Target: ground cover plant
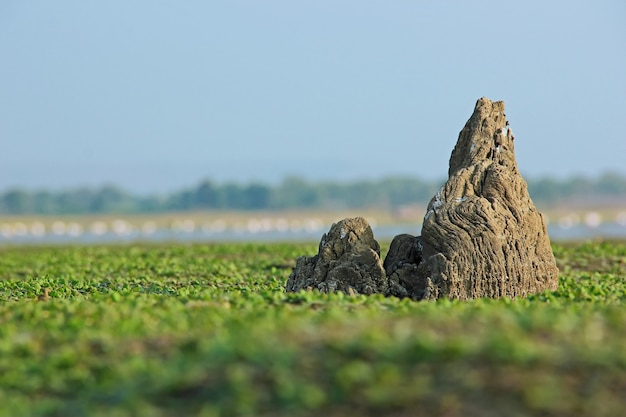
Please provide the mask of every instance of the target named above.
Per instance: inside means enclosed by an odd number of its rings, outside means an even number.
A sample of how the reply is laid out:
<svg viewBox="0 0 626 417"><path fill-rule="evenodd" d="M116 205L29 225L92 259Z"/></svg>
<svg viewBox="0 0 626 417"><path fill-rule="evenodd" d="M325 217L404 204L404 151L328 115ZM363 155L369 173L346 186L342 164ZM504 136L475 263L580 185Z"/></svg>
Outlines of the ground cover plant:
<svg viewBox="0 0 626 417"><path fill-rule="evenodd" d="M559 289L520 299L419 302L404 299L309 292L285 294L284 285L298 255L316 253L316 245L305 243L88 246L0 248L0 416L320 416L426 416L625 415L626 407L626 244L617 242L590 242L553 246L560 270Z"/></svg>

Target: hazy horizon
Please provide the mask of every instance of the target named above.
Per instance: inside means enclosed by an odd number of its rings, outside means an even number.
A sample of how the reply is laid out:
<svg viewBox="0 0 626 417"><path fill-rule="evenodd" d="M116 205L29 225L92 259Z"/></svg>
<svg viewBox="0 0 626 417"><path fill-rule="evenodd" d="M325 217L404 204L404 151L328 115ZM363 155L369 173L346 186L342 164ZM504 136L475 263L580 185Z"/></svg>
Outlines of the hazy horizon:
<svg viewBox="0 0 626 417"><path fill-rule="evenodd" d="M389 174L377 176L363 176L356 178L309 178L298 175L288 175L274 180L268 179L256 179L242 180L230 179L218 180L208 177L202 177L185 184L177 185L171 188L160 187L154 190L147 189L143 187L138 189L109 181L100 183L82 184L78 183L67 186L58 185L50 186L10 186L0 190L0 195L11 191L18 190L30 193L43 191L52 193L69 192L88 189L94 191L100 190L106 187L113 187L138 197L159 196L173 195L182 191L196 188L204 182L209 181L216 186L236 185L238 186L261 185L272 187L278 187L285 182L293 179L306 181L308 184L315 185L329 184L344 185L354 184L358 182L368 182L373 183L396 179L407 179L423 181L429 184L445 184L448 175L443 175L437 178L425 178L418 175L400 174ZM595 181L607 176L617 175L626 182L626 175L615 171L607 171L594 175L580 175L576 174L560 177L551 175L529 176L521 175L529 182L535 182L545 180L552 180L562 183L579 179L589 181Z"/></svg>
<svg viewBox="0 0 626 417"><path fill-rule="evenodd" d="M620 53L626 42L626 3L616 0L597 3L574 1L508 3L485 1L417 2L337 1L260 3L251 1L162 3L144 1L95 3L28 1L7 1L0 4L0 159L0 192L13 187L56 190L112 184L137 194L168 193L203 181L276 183L291 175L314 181L326 180L349 181L404 175L433 181L446 178L450 153L478 98L504 100L515 137L519 169L526 178L587 176L593 178L610 171L626 176L626 54Z"/></svg>

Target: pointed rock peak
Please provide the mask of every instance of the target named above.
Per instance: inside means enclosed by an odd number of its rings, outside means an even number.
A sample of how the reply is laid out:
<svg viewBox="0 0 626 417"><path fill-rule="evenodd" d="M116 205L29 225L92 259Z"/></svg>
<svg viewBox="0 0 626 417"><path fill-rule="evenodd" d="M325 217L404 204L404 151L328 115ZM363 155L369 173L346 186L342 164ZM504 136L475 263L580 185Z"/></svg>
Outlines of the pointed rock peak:
<svg viewBox="0 0 626 417"><path fill-rule="evenodd" d="M468 168L481 164L498 164L507 166L516 171L517 167L514 152L514 136L505 114L505 105L503 101L492 101L484 97L478 100L473 113L460 133L455 147L451 155L448 174L450 178L458 169Z"/></svg>

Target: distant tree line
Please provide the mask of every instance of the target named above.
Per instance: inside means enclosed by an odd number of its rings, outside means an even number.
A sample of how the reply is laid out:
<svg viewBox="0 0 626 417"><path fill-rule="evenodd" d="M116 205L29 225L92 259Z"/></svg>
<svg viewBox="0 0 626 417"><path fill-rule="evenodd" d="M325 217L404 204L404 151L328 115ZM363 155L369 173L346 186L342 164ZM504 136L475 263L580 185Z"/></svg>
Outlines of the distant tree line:
<svg viewBox="0 0 626 417"><path fill-rule="evenodd" d="M261 183L240 184L232 183L219 184L206 180L191 188L165 196L136 196L114 186L107 186L97 189L80 189L54 192L50 191L29 191L21 189L13 189L0 194L0 214L69 214L106 213L149 213L173 211L214 210L268 210L291 209L350 209L373 208L393 209L404 205L417 204L425 205L445 181L425 181L414 178L387 178L375 181L356 181L347 183L327 182L311 182L295 177L291 177L274 186ZM595 179L579 177L562 180L547 178L528 181L530 194L535 202L549 204L560 200L583 199L594 197L626 197L626 177L615 174L606 174Z"/></svg>

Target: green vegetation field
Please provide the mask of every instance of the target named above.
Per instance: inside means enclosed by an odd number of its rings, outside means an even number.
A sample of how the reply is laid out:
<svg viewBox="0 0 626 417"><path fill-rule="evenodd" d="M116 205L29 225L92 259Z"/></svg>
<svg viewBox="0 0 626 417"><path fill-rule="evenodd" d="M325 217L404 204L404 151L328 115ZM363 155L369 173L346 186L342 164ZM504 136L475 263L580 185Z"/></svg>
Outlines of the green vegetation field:
<svg viewBox="0 0 626 417"><path fill-rule="evenodd" d="M316 244L132 245L126 246L0 247L0 416L487 416L626 416L626 244L589 242L575 245L553 245L561 272L559 290L521 299L421 302L376 296L309 293L284 294L284 285L297 256L315 254ZM45 288L50 288L49 300L37 300Z"/></svg>

